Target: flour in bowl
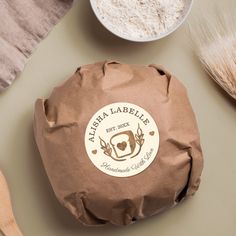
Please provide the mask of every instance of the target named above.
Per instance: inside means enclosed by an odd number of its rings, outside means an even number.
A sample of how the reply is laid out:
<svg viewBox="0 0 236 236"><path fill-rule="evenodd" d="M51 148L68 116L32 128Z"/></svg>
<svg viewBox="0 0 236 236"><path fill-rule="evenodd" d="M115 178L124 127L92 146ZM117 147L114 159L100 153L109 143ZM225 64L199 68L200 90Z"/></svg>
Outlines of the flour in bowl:
<svg viewBox="0 0 236 236"><path fill-rule="evenodd" d="M171 28L175 26L178 21L182 18L185 5L184 0L96 0L97 11L101 17L105 25L112 31L118 34L120 34L129 38L140 40L149 38L153 38L157 36L167 32Z"/></svg>

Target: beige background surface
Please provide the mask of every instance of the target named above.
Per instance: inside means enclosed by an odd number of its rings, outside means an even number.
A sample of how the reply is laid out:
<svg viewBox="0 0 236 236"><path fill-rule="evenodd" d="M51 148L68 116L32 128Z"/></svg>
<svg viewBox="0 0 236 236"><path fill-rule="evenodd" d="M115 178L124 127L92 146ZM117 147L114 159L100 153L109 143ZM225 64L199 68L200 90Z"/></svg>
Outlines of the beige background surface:
<svg viewBox="0 0 236 236"><path fill-rule="evenodd" d="M6 176L10 185L16 216L25 236L70 236L77 235L90 236L95 235L100 236L132 236L151 235L172 236L206 236L236 236L236 113L236 105L206 76L191 50L188 36L184 26L169 37L157 42L142 44L131 43L117 38L108 33L97 21L92 13L88 0L80 0L75 3L74 7L49 36L38 48L36 52L31 58L25 70L11 88L0 95L0 165ZM195 196L174 209L127 227L119 228L109 226L102 228L83 228L60 206L54 196L44 171L33 137L32 126L33 108L35 100L39 97L45 97L49 95L52 88L70 76L79 65L109 58L120 60L124 62L146 64L153 63L162 64L174 73L186 86L198 120L205 157L205 167L199 192ZM219 0L197 0L188 22L195 14L202 14L201 10L207 8L206 2L222 2Z"/></svg>

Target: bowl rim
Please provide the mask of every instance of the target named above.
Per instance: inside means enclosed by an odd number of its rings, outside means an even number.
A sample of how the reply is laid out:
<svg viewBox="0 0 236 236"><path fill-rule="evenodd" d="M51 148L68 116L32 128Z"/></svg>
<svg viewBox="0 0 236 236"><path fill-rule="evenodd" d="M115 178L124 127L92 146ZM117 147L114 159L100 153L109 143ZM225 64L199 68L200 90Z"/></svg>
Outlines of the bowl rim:
<svg viewBox="0 0 236 236"><path fill-rule="evenodd" d="M90 0L90 4L93 11L96 17L101 24L110 32L120 38L128 41L135 42L151 42L159 40L166 37L171 34L179 28L185 21L189 15L191 11L194 1L195 0L186 0L189 1L189 6L185 8L184 14L182 18L176 25L166 32L155 37L144 39L137 39L123 35L118 33L114 30L110 29L104 22L101 17L96 8L96 3L94 3L98 0Z"/></svg>

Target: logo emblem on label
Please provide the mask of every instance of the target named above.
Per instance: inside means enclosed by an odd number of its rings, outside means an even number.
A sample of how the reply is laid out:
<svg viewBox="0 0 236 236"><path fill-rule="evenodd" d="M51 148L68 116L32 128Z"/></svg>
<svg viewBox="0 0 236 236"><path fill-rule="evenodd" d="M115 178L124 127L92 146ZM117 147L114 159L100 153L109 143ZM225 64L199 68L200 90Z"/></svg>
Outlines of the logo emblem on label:
<svg viewBox="0 0 236 236"><path fill-rule="evenodd" d="M156 157L159 146L159 134L157 126L155 122L148 112L147 112L142 108L136 105L128 103L113 103L102 108L94 114L88 124L85 135L85 143L87 154L94 165L100 170L109 175L119 177L126 177L135 175L145 170L153 161Z"/></svg>

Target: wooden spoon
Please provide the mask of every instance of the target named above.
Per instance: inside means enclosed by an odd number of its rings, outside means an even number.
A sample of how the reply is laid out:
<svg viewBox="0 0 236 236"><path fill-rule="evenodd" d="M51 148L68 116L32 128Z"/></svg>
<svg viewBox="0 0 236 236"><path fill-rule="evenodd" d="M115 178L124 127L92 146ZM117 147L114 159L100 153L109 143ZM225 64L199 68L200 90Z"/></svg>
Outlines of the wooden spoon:
<svg viewBox="0 0 236 236"><path fill-rule="evenodd" d="M0 231L6 236L23 236L17 224L13 213L10 197L8 186L6 180L1 171L0 172Z"/></svg>

